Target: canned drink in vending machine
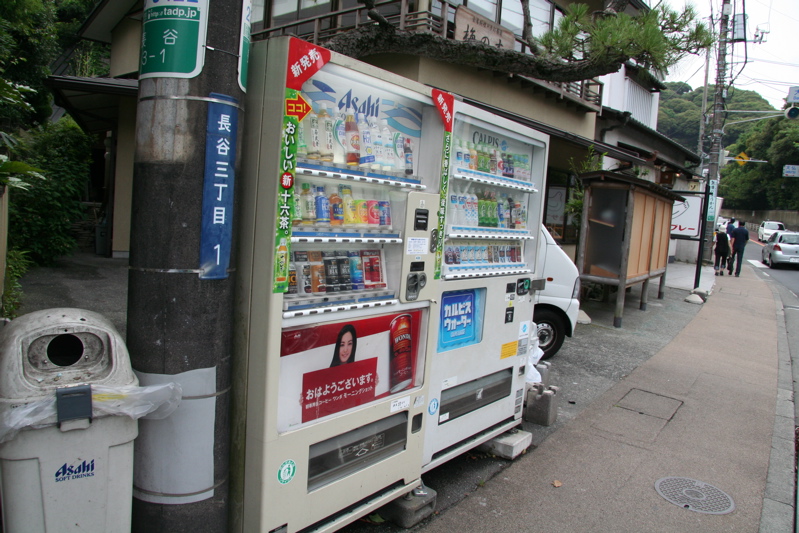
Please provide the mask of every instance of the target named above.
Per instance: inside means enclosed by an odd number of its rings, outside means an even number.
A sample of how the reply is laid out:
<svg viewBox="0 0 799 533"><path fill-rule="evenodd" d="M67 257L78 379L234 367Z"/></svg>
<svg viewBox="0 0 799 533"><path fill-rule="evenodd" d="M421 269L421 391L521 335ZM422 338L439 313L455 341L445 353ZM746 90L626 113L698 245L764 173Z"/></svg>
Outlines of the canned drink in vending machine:
<svg viewBox="0 0 799 533"><path fill-rule="evenodd" d="M356 224L363 226L367 226L369 222L368 213L368 207L367 200L363 199L355 199L356 219Z"/></svg>
<svg viewBox="0 0 799 533"><path fill-rule="evenodd" d="M376 226L380 224L380 209L378 200L371 199L373 200L367 200L367 223L371 226Z"/></svg>
<svg viewBox="0 0 799 533"><path fill-rule="evenodd" d="M379 201L380 212L380 216L379 225L382 227L391 227L392 223L391 216L391 210L390 201L384 200Z"/></svg>
<svg viewBox="0 0 799 533"><path fill-rule="evenodd" d="M393 393L403 390L411 384L413 371L412 365L413 345L413 340L411 324L411 315L407 314L396 316L390 323L390 392Z"/></svg>

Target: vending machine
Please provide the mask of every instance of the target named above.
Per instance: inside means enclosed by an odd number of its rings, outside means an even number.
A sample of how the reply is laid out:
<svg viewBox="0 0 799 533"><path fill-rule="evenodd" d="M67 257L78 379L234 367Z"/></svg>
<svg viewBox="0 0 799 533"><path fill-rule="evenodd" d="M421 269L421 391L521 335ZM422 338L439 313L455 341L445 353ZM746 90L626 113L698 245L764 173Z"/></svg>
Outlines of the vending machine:
<svg viewBox="0 0 799 533"><path fill-rule="evenodd" d="M423 471L427 471L463 452L495 437L521 423L528 356L536 329L533 323L534 291L543 288L543 280L536 260L542 219L549 138L544 134L456 100L452 104L453 120L446 136L440 186L439 240L436 261L436 277L440 293L430 311L430 383L424 446Z"/></svg>
<svg viewBox="0 0 799 533"><path fill-rule="evenodd" d="M437 298L436 269L440 172L444 131L441 110L433 103L431 89L295 38L280 37L254 43L250 54L243 171L240 193L236 352L234 434L239 488L234 487L237 530L248 531L333 531L420 485L425 417L428 408L430 301Z"/></svg>

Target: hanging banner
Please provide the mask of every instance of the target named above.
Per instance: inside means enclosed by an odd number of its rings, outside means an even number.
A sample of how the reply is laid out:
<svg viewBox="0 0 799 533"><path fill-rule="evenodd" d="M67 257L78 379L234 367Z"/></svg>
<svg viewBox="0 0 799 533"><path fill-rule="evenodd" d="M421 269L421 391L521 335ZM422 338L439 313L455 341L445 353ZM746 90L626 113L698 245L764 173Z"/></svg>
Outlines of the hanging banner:
<svg viewBox="0 0 799 533"><path fill-rule="evenodd" d="M200 279L227 279L232 249L232 235L235 175L236 142L238 122L237 113L237 100L229 96L211 92L210 98L216 100L208 103L202 212L200 252ZM224 100L232 102L227 105Z"/></svg>
<svg viewBox="0 0 799 533"><path fill-rule="evenodd" d="M452 153L452 134L454 119L454 95L436 89L432 89L432 97L444 124L443 157L442 163L440 193L438 213L438 237L436 247L434 278L440 279L444 237L446 230L445 224L446 216L447 200L449 189L450 162Z"/></svg>

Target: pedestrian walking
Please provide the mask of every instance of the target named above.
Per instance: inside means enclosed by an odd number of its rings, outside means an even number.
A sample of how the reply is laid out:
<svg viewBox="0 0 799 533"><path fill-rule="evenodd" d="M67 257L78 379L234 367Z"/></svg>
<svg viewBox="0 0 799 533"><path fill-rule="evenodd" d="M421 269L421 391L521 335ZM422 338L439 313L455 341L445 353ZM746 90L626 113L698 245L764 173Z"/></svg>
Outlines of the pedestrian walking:
<svg viewBox="0 0 799 533"><path fill-rule="evenodd" d="M735 224L736 220L733 216L729 221L726 227L726 235L729 237L727 238L731 237L732 232L735 228Z"/></svg>
<svg viewBox="0 0 799 533"><path fill-rule="evenodd" d="M732 257L730 261L728 270L732 276L733 263L735 263L735 276L739 277L741 270L743 260L744 250L749 239L749 233L744 224L744 221L738 220L738 226L733 231L731 235L731 239ZM737 257L737 263L735 260Z"/></svg>
<svg viewBox="0 0 799 533"><path fill-rule="evenodd" d="M717 276L723 276L730 253L729 241L726 233L717 232L715 238L715 246L714 251L715 251L714 274Z"/></svg>

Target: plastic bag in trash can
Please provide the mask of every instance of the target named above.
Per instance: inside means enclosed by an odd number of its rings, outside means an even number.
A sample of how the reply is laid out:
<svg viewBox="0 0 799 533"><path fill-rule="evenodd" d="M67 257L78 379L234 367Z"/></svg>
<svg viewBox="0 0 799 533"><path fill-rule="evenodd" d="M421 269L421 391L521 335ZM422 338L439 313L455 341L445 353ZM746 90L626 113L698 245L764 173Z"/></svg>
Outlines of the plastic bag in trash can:
<svg viewBox="0 0 799 533"><path fill-rule="evenodd" d="M166 418L179 406L183 391L178 383L171 382L163 384L141 387L135 385L115 387L91 384L93 417L97 418L105 416L125 415L135 419L145 417L149 419L159 419ZM55 424L57 419L56 398L54 394L47 398L16 406L0 405L0 443L13 439L20 430L28 427L39 428Z"/></svg>

